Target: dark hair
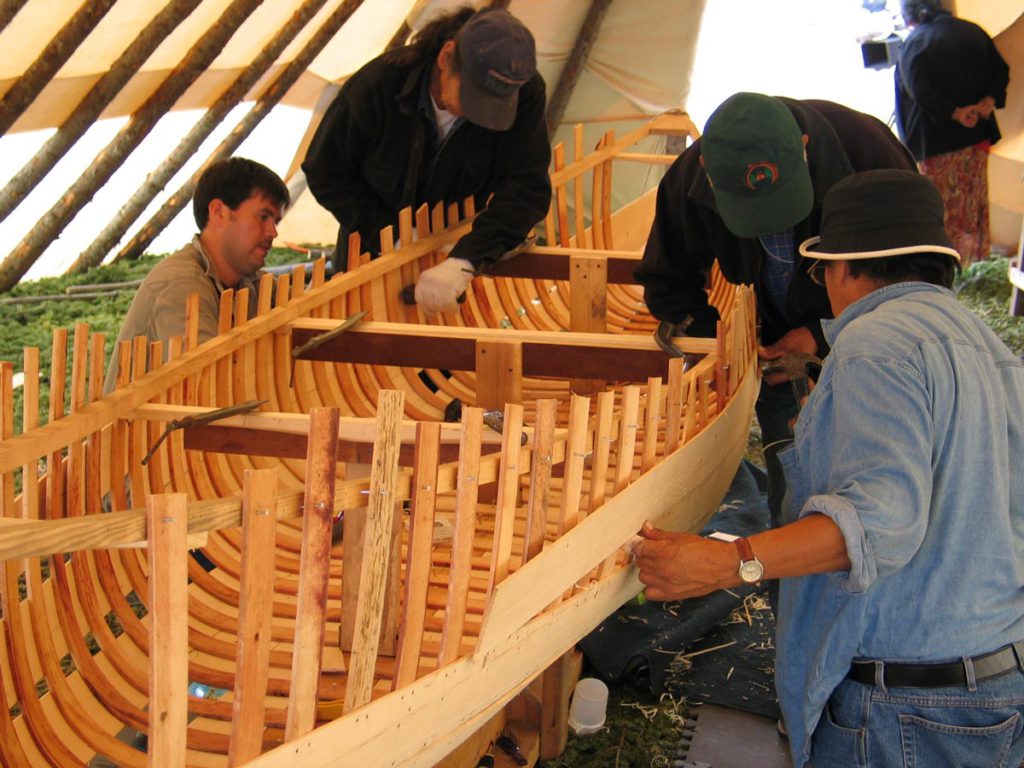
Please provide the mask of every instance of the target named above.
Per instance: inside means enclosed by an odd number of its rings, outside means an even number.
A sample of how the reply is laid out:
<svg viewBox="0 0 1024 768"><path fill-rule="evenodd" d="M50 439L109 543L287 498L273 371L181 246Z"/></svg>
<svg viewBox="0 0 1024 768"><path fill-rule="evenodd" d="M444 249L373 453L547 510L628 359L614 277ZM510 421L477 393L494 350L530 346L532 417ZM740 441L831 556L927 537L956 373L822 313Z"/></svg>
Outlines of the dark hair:
<svg viewBox="0 0 1024 768"><path fill-rule="evenodd" d="M463 26L476 12L474 8L465 6L433 19L414 35L409 44L393 52L394 57L398 63L407 64L425 58L435 58L447 41L455 39ZM458 55L453 60L454 65L458 67Z"/></svg>
<svg viewBox="0 0 1024 768"><path fill-rule="evenodd" d="M940 0L902 0L902 13L904 20L907 24L928 23L938 16L949 13L943 9Z"/></svg>
<svg viewBox="0 0 1024 768"><path fill-rule="evenodd" d="M930 252L909 254L901 256L866 259L852 259L848 261L851 278L863 275L884 285L910 281L920 281L951 289L956 274L960 271L960 266L956 259L948 254Z"/></svg>
<svg viewBox="0 0 1024 768"><path fill-rule="evenodd" d="M209 203L217 198L233 210L255 193L260 192L283 209L289 205L290 197L287 187L278 175L264 165L245 158L232 157L213 163L204 170L198 181L193 198L193 214L200 231L205 230L209 217Z"/></svg>

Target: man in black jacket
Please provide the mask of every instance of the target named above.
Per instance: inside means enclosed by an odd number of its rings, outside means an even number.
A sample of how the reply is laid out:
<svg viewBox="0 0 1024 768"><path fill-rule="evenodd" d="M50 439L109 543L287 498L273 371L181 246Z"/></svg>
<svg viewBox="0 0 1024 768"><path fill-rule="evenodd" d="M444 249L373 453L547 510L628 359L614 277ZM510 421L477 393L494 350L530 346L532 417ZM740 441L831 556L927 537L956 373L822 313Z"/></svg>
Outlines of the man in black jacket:
<svg viewBox="0 0 1024 768"><path fill-rule="evenodd" d="M763 360L776 360L789 352L823 356L828 352L819 321L832 315L825 287L815 284L796 246L819 233L821 202L831 185L854 172L883 168L915 170L914 160L890 130L878 119L831 102L773 97L752 93L737 93L721 104L708 120L704 134L671 165L658 188L655 217L641 264L634 272L654 317L676 325L691 317L686 334L713 337L719 316L704 290L714 260L731 283L753 285L757 294ZM783 484L774 453L793 439L789 424L800 407L783 373L766 375L756 406L769 473L769 505L774 519L780 513Z"/></svg>
<svg viewBox="0 0 1024 768"><path fill-rule="evenodd" d="M338 270L346 269L349 234L359 232L362 250L378 254L380 229L396 223L399 210L407 206L460 203L472 194L478 213L471 231L456 244L446 260L419 275L415 299L428 312L451 310L475 273L500 258L501 254L520 243L549 210L551 191L548 170L551 152L544 119L545 85L536 68L535 40L523 24L503 10L465 8L430 22L406 47L383 55L366 64L346 82L317 129L302 167L315 198L341 223L334 264Z"/></svg>

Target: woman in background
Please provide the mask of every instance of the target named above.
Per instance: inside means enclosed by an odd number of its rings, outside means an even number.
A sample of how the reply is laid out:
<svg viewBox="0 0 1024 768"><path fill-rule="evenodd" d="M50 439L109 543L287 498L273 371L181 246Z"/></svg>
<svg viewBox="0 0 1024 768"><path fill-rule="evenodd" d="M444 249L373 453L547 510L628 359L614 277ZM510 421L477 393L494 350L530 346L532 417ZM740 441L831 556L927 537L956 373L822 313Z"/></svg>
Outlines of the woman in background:
<svg viewBox="0 0 1024 768"><path fill-rule="evenodd" d="M939 0L903 0L902 9L905 21L912 29L901 48L895 73L897 126L900 137L919 162L920 171L937 184L944 200L946 228L965 265L988 257L990 246L987 168L989 147L1001 138L993 110L1004 107L1010 69L985 31L972 22L956 18L941 8Z"/></svg>

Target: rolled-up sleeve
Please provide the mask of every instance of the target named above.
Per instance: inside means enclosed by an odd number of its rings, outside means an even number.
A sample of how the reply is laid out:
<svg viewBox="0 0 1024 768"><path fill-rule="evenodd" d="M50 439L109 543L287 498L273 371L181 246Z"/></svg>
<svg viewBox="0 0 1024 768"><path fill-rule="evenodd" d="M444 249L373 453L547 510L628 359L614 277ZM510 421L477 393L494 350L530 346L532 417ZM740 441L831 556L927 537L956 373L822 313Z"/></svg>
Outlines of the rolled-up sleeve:
<svg viewBox="0 0 1024 768"><path fill-rule="evenodd" d="M813 451L828 451L828 462L810 462L820 468L823 474L812 479L813 487L830 490L829 494L811 494L800 507L801 516L817 511L830 517L843 533L851 566L842 588L851 593L865 592L878 578L901 569L920 548L927 530L932 486L932 427L928 389L917 368L911 362L871 356L859 356L840 360L816 404L819 417L813 427L815 435Z"/></svg>

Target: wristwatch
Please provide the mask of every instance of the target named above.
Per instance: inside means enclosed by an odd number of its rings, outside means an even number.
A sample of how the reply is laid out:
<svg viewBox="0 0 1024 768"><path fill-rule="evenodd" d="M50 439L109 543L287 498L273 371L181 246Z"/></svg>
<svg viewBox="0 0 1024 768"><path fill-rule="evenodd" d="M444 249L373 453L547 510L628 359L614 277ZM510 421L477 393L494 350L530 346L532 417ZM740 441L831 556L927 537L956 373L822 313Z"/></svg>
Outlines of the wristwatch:
<svg viewBox="0 0 1024 768"><path fill-rule="evenodd" d="M734 543L739 551L740 559L740 563L738 571L739 578L745 583L757 583L762 579L764 571L763 565L756 557L753 552L749 542L746 538L737 538Z"/></svg>

